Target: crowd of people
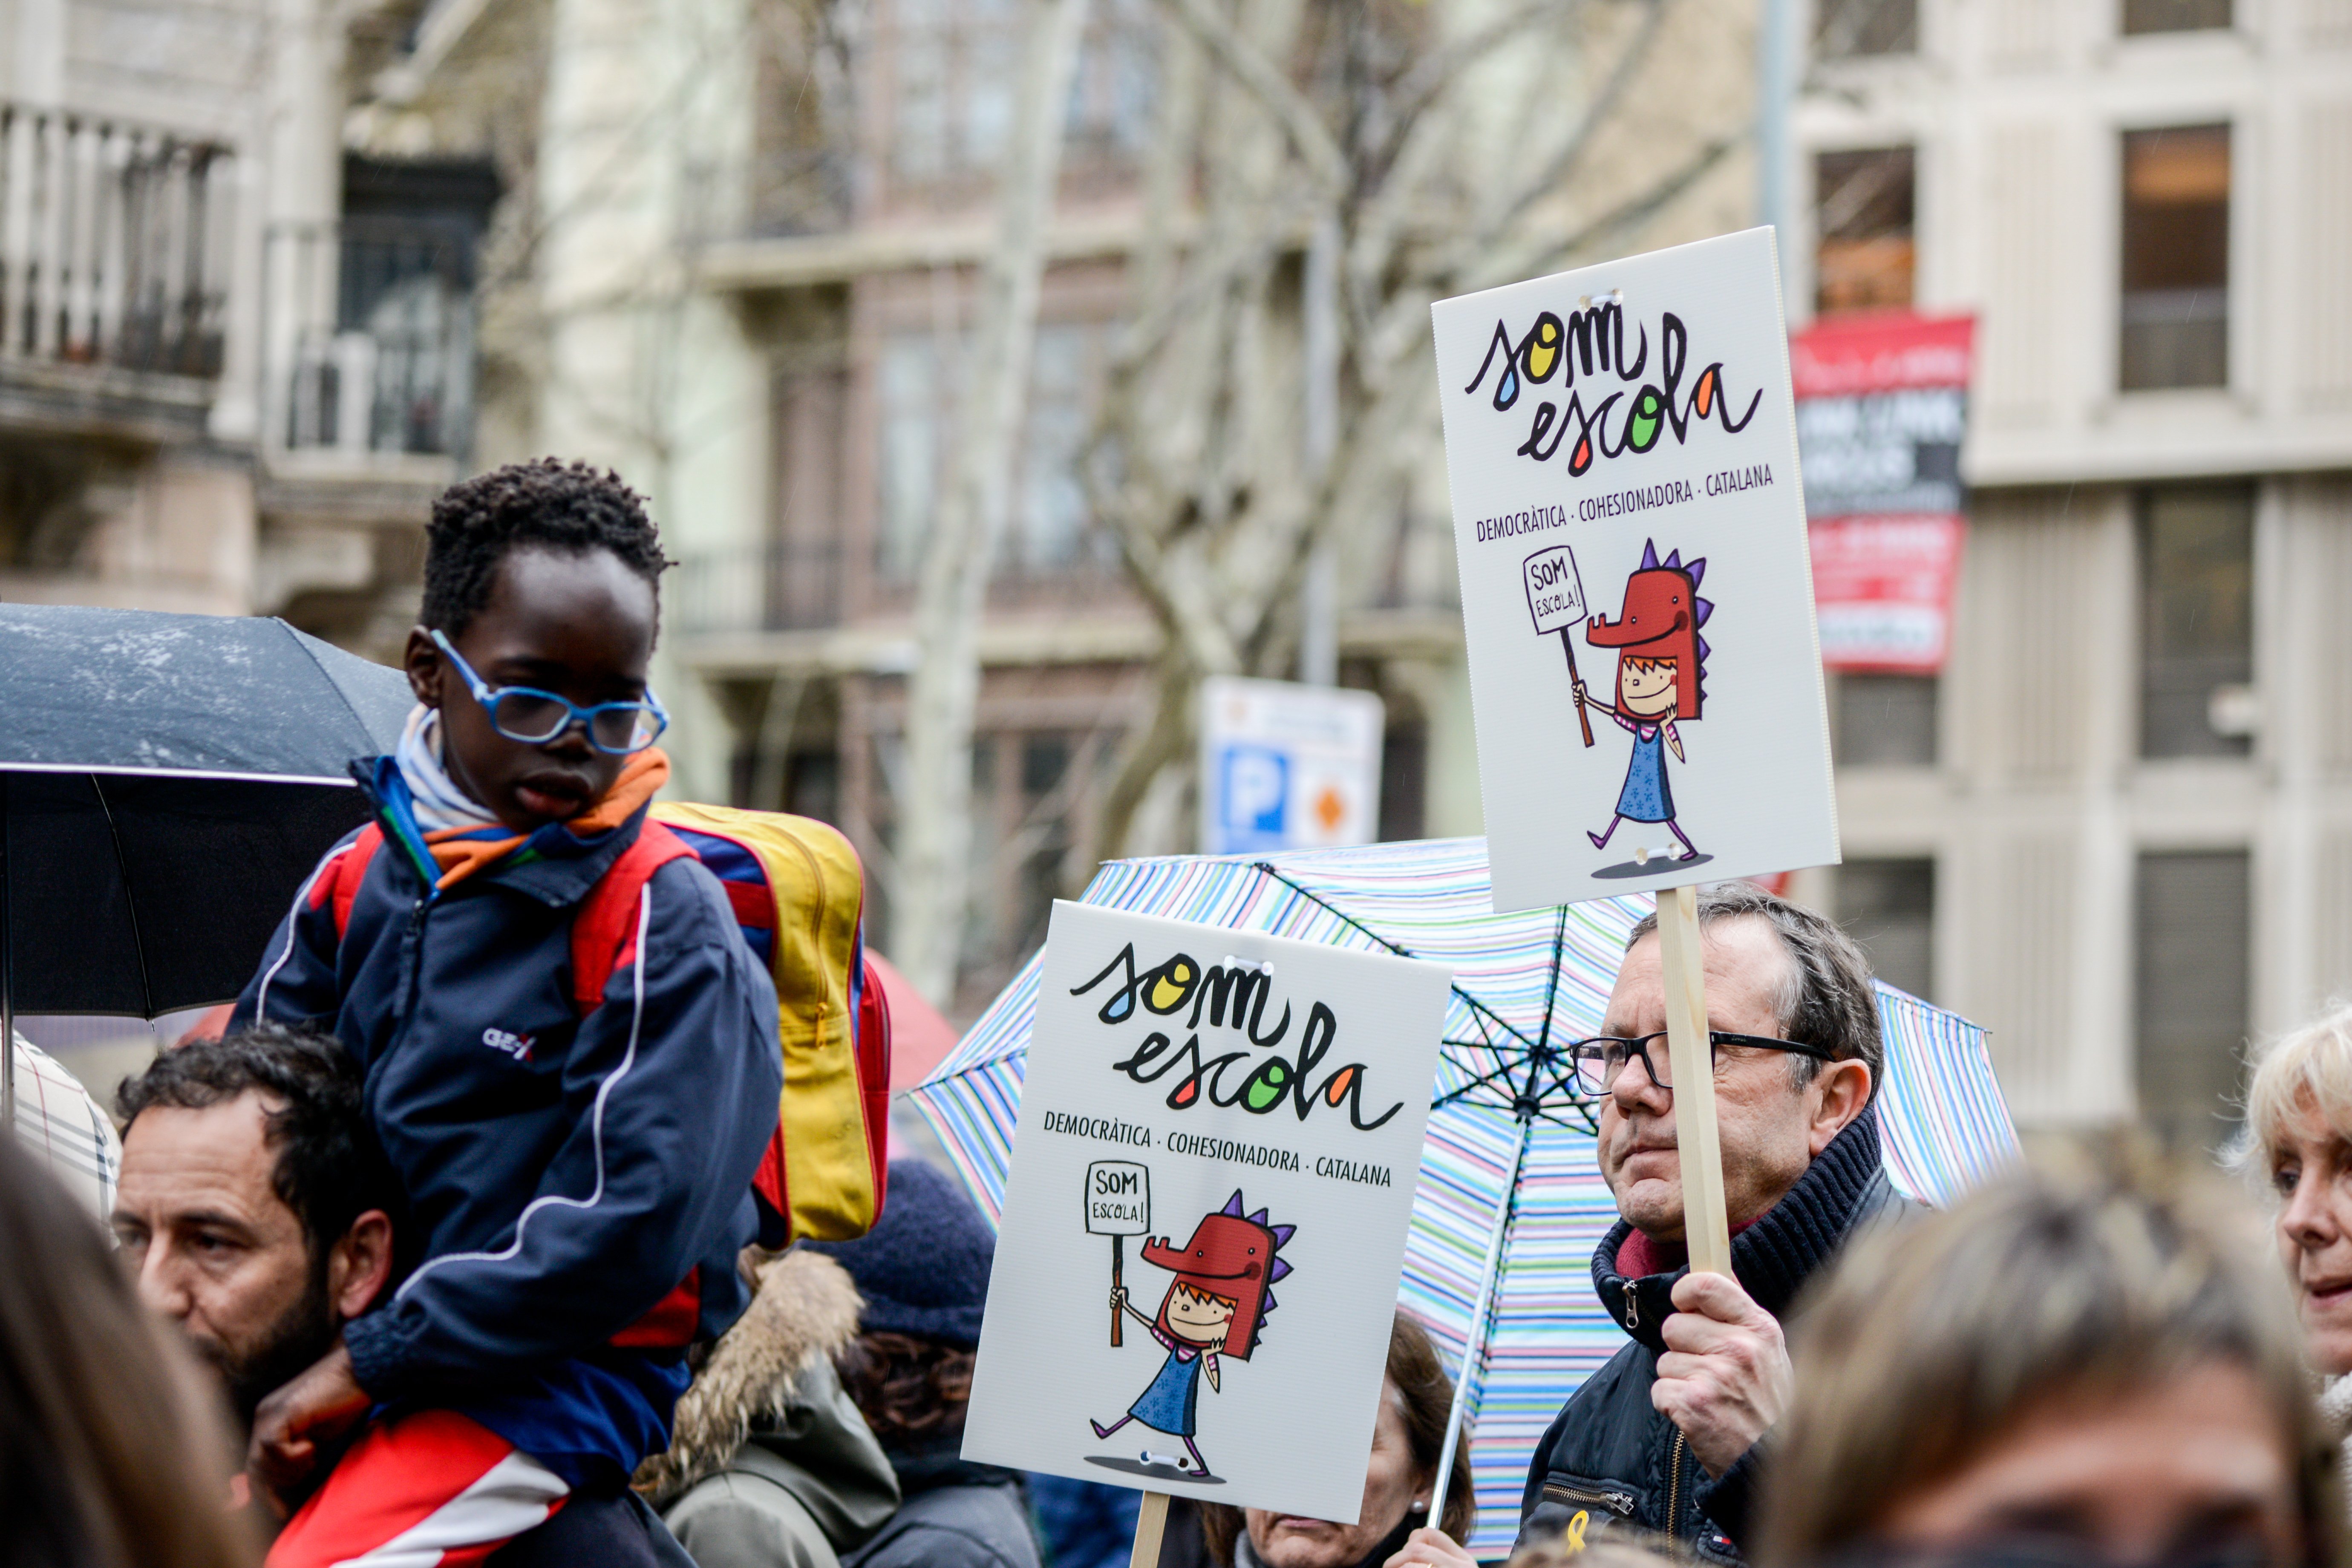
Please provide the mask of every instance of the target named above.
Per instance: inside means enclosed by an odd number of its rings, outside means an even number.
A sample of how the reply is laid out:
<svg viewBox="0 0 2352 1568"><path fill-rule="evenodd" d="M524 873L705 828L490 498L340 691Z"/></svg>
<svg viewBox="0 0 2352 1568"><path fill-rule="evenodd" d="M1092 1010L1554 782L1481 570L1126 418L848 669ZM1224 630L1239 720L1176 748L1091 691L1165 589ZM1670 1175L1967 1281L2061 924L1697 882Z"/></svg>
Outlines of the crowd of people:
<svg viewBox="0 0 2352 1568"><path fill-rule="evenodd" d="M409 677L419 703L399 750L370 773L385 853L338 846L296 899L222 1037L181 1044L119 1088L120 1172L104 1126L56 1173L6 1139L0 1147L0 1563L84 1568L547 1563L766 1568L1078 1568L1126 1560L1133 1495L966 1461L960 1451L994 1236L955 1179L915 1159L893 1162L881 1220L859 1240L766 1247L749 1187L780 1087L773 985L744 952L726 896L690 858L652 873L606 995L583 1013L570 989L569 914L636 837L667 766L654 742L668 721L646 685L662 553L641 503L615 477L549 462L500 470L453 489L436 506ZM1598 1160L1620 1215L1594 1252L1591 1279L1624 1343L1566 1403L1535 1450L1512 1563L2018 1564L2312 1568L2342 1561L2347 1484L2338 1442L2352 1416L2352 1009L2334 1012L2257 1051L2245 1092L2240 1182L2123 1137L2054 1145L1940 1213L1905 1198L1883 1168L1874 1100L1885 1065L1866 960L1837 925L1739 882L1699 897L1732 1276L1689 1270L1658 933L1635 931L1591 1052L1602 1073ZM1453 1379L1423 1326L1398 1311L1356 1521L1180 1503L1161 1546L1162 1568L1459 1568L1475 1523L1466 1434L1442 1487ZM2269 1190L2273 1260L2246 1185Z"/></svg>

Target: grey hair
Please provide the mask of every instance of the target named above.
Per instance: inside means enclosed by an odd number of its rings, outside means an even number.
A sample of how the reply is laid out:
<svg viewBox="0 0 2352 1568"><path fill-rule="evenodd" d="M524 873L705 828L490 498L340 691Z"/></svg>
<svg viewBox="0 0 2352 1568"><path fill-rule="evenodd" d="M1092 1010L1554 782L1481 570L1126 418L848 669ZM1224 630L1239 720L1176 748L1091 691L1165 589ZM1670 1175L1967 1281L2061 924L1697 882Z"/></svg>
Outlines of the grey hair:
<svg viewBox="0 0 2352 1568"><path fill-rule="evenodd" d="M2228 1163L2242 1173L2252 1173L2275 1155L2287 1140L2290 1124L2307 1113L2315 1113L2330 1131L2352 1131L2352 1005L2336 999L2316 1017L2252 1052L2252 1069L2244 1098L2245 1131L2228 1152Z"/></svg>
<svg viewBox="0 0 2352 1568"><path fill-rule="evenodd" d="M1838 1060L1860 1060L1869 1068L1874 1100L1884 1077L1884 1042L1868 960L1852 938L1827 918L1775 895L1756 883L1742 880L1700 889L1696 899L1701 931L1721 921L1752 918L1762 921L1773 931L1790 961L1773 1007L1781 1038L1827 1047ZM1822 1063L1811 1057L1790 1056L1793 1084L1801 1089L1816 1078ZM1637 923L1627 942L1628 949L1658 929L1654 913Z"/></svg>

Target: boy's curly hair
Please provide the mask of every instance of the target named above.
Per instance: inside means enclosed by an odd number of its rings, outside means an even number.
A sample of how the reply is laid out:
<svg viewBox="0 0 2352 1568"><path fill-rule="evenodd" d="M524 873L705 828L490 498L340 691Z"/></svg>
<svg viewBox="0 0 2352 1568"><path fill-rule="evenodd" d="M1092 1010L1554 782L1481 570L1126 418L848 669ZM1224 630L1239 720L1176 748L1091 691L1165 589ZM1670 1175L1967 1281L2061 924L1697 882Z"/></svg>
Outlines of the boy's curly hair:
<svg viewBox="0 0 2352 1568"><path fill-rule="evenodd" d="M452 485L436 500L428 527L422 616L424 625L459 636L488 602L500 561L517 546L534 545L568 552L606 549L656 589L657 614L659 575L667 564L644 500L616 473L550 457L509 465Z"/></svg>

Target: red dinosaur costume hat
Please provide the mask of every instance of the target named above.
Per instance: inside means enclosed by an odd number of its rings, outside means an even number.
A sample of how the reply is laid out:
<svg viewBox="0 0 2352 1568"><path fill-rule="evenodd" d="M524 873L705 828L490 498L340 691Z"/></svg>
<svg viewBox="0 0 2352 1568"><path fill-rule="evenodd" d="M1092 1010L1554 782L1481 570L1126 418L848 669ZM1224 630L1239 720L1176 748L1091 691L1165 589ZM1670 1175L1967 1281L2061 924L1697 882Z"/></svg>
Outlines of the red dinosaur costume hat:
<svg viewBox="0 0 2352 1568"><path fill-rule="evenodd" d="M1707 641L1698 634L1715 606L1696 593L1706 569L1704 557L1683 563L1678 550L1660 563L1653 541L1647 541L1639 568L1629 577L1620 618L1613 623L1600 616L1591 617L1585 634L1590 646L1620 648L1618 704L1622 707L1624 663L1630 658L1673 660L1676 666L1676 720L1690 721L1700 718Z"/></svg>
<svg viewBox="0 0 2352 1568"><path fill-rule="evenodd" d="M1269 1287L1292 1270L1290 1264L1274 1255L1294 1235L1295 1226L1268 1226L1265 1208L1244 1216L1242 1194L1238 1188L1221 1211L1202 1217L1190 1241L1181 1249L1171 1247L1164 1237L1147 1242L1140 1250L1145 1261L1177 1274L1177 1283L1238 1303L1220 1354L1245 1361L1256 1343L1263 1316L1276 1306ZM1164 1297L1157 1319L1160 1332L1172 1335L1167 1317L1168 1300Z"/></svg>

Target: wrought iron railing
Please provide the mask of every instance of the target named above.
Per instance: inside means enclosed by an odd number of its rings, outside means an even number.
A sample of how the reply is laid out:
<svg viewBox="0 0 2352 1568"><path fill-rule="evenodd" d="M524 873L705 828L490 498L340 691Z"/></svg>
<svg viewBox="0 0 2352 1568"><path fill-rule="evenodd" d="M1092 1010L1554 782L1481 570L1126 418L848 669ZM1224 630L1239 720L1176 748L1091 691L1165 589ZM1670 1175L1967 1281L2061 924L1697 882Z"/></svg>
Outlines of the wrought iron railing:
<svg viewBox="0 0 2352 1568"><path fill-rule="evenodd" d="M26 360L213 378L221 372L229 259L233 153L223 144L109 117L0 102L0 362Z"/></svg>
<svg viewBox="0 0 2352 1568"><path fill-rule="evenodd" d="M680 563L666 595L667 615L681 632L691 635L816 629L839 625L845 617L841 545L835 540L772 542L764 545L692 555Z"/></svg>
<svg viewBox="0 0 2352 1568"><path fill-rule="evenodd" d="M473 232L465 225L422 216L352 217L339 223L278 226L269 233L265 268L272 436L284 449L464 457L471 441L477 353L473 279Z"/></svg>

